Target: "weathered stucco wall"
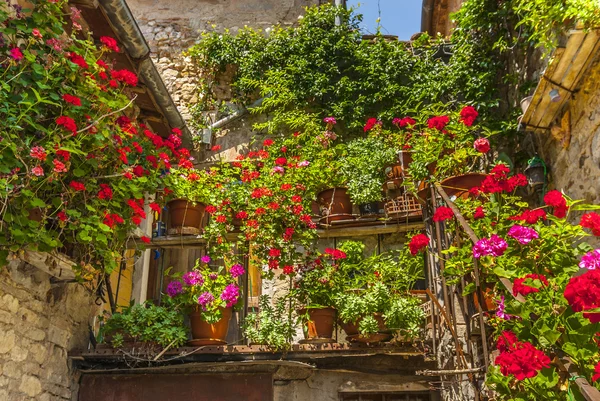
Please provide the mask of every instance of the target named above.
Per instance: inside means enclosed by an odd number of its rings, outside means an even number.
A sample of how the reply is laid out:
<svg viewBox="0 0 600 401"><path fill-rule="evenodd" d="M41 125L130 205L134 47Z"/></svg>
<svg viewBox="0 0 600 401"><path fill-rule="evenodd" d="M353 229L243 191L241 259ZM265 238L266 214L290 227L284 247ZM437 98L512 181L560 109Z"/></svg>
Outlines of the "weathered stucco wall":
<svg viewBox="0 0 600 401"><path fill-rule="evenodd" d="M76 283L67 283L51 284L49 275L23 262L12 262L8 267L0 269L0 401L54 401L75 399L77 385L76 376L70 368L66 353L74 348L85 349L88 343L88 319L93 309L90 296L82 286Z"/></svg>
<svg viewBox="0 0 600 401"><path fill-rule="evenodd" d="M579 92L574 95L568 106L571 112L571 140L570 145L567 149L563 149L560 143L552 137L549 132L538 136L545 162L550 168L553 187L559 190L563 190L571 198L584 200L588 203L600 203L600 62L596 62L587 73Z"/></svg>

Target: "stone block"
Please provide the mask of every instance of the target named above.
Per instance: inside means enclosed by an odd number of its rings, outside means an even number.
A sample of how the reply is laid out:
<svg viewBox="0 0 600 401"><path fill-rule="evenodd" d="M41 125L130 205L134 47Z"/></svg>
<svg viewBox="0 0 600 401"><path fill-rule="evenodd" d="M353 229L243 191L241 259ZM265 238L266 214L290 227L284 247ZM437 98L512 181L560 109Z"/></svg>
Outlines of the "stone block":
<svg viewBox="0 0 600 401"><path fill-rule="evenodd" d="M61 329L53 325L50 325L48 332L47 340L63 348L67 348L69 342L70 336L69 332L63 329Z"/></svg>
<svg viewBox="0 0 600 401"><path fill-rule="evenodd" d="M42 389L42 385L39 379L36 377L28 375L24 375L21 380L21 384L20 385L19 390L24 393L31 397L34 397L41 393Z"/></svg>
<svg viewBox="0 0 600 401"><path fill-rule="evenodd" d="M18 379L22 376L22 372L21 368L17 362L9 361L3 365L3 375L10 378L14 379Z"/></svg>
<svg viewBox="0 0 600 401"><path fill-rule="evenodd" d="M32 340L37 341L41 341L45 339L46 335L46 333L42 330L31 327L25 327L23 324L21 332L24 336Z"/></svg>
<svg viewBox="0 0 600 401"><path fill-rule="evenodd" d="M19 300L10 294L6 294L0 298L0 309L7 310L12 313L17 313L17 312L19 308Z"/></svg>
<svg viewBox="0 0 600 401"><path fill-rule="evenodd" d="M11 351L15 345L16 338L14 330L4 332L0 332L0 354L2 354L7 353Z"/></svg>
<svg viewBox="0 0 600 401"><path fill-rule="evenodd" d="M27 359L28 353L28 349L24 347L17 345L15 346L14 346L10 354L10 359L13 361L17 362L21 362Z"/></svg>
<svg viewBox="0 0 600 401"><path fill-rule="evenodd" d="M15 324L15 319L14 314L11 313L7 311L1 310L0 311L0 323L4 323L8 325L12 325Z"/></svg>
<svg viewBox="0 0 600 401"><path fill-rule="evenodd" d="M38 363L41 364L45 362L47 357L48 352L47 348L42 345L38 343L36 343L31 345L30 349L32 358Z"/></svg>

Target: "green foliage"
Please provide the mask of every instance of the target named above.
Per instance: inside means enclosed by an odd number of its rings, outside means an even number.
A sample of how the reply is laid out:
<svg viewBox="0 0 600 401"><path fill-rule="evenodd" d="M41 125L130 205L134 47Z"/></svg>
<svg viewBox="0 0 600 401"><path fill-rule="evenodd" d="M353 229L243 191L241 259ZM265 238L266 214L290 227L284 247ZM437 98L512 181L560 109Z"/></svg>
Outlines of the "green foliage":
<svg viewBox="0 0 600 401"><path fill-rule="evenodd" d="M259 298L259 311L255 313L251 313L247 316L243 327L244 333L250 342L256 344L267 345L272 351L282 351L291 349L291 341L296 328L290 312L290 301L294 300L288 297L278 298L273 306L268 296L264 295Z"/></svg>
<svg viewBox="0 0 600 401"><path fill-rule="evenodd" d="M350 141L347 145L345 157L341 161L342 167L340 172L344 178L349 195L353 203L358 205L382 200L383 196L382 187L385 179L384 172L385 168L394 162L396 155L394 149L386 146L382 141L375 138L361 138Z"/></svg>
<svg viewBox="0 0 600 401"><path fill-rule="evenodd" d="M128 307L108 317L102 326L99 334L101 341L108 342L115 348L121 348L127 342L156 343L163 347L179 347L187 341L188 328L184 325L183 316L176 310L160 306L156 306L149 302Z"/></svg>

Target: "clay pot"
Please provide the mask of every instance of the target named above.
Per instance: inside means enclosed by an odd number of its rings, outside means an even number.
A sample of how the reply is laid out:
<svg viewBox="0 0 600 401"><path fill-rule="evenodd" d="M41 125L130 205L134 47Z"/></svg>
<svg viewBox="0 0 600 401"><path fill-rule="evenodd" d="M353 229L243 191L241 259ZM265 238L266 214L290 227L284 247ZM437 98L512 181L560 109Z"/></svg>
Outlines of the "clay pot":
<svg viewBox="0 0 600 401"><path fill-rule="evenodd" d="M483 312L496 310L497 305L494 299L493 284L486 283L481 290L482 292L483 303L481 307ZM472 294L476 312L479 311L479 298L476 291Z"/></svg>
<svg viewBox="0 0 600 401"><path fill-rule="evenodd" d="M202 319L202 312L198 311L193 312L189 314L193 341L198 340L214 341L215 340L225 342L227 335L230 321L232 314L232 308L220 308L222 315L221 320L214 324L210 324Z"/></svg>
<svg viewBox="0 0 600 401"><path fill-rule="evenodd" d="M339 321L340 325L348 337L349 336L354 336L359 334L359 329L360 319L355 322L346 323ZM378 323L379 328L379 332L383 332L388 330L385 324L383 316L381 313L375 313L374 316Z"/></svg>
<svg viewBox="0 0 600 401"><path fill-rule="evenodd" d="M475 187L480 187L487 175L480 173L469 173L452 177L442 180L440 184L448 196L452 199L461 198L466 199L469 195L469 190Z"/></svg>
<svg viewBox="0 0 600 401"><path fill-rule="evenodd" d="M307 330L305 333L307 339L332 339L334 324L336 316L336 310L331 307L326 307L324 308L313 308L303 309L297 312L301 315L306 315L308 312L309 320L305 322L307 326Z"/></svg>
<svg viewBox="0 0 600 401"><path fill-rule="evenodd" d="M412 152L402 152L402 151L398 153L398 163L386 168L385 171L386 177L389 179L403 179L407 174L407 170L409 165L412 161Z"/></svg>
<svg viewBox="0 0 600 401"><path fill-rule="evenodd" d="M205 205L198 203L195 204L183 199L176 199L169 202L167 205L169 213L169 228L187 227L200 228L202 224L205 210Z"/></svg>
<svg viewBox="0 0 600 401"><path fill-rule="evenodd" d="M321 214L327 225L334 221L353 219L352 212L352 204L349 196L348 196L346 188L331 188L333 189L328 189L319 193L317 197L317 201L319 205Z"/></svg>

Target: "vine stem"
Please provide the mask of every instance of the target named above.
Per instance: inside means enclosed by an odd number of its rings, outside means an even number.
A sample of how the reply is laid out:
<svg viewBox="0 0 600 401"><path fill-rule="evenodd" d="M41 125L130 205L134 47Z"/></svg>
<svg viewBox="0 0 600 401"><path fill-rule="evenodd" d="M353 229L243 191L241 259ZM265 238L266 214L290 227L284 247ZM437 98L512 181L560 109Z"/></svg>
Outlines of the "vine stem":
<svg viewBox="0 0 600 401"><path fill-rule="evenodd" d="M110 116L118 113L130 107L131 105L136 99L138 95L136 93L132 99L131 99L127 105L117 110L101 116L90 124L84 128L76 132L78 134L84 132L88 130L94 126L103 119Z"/></svg>

